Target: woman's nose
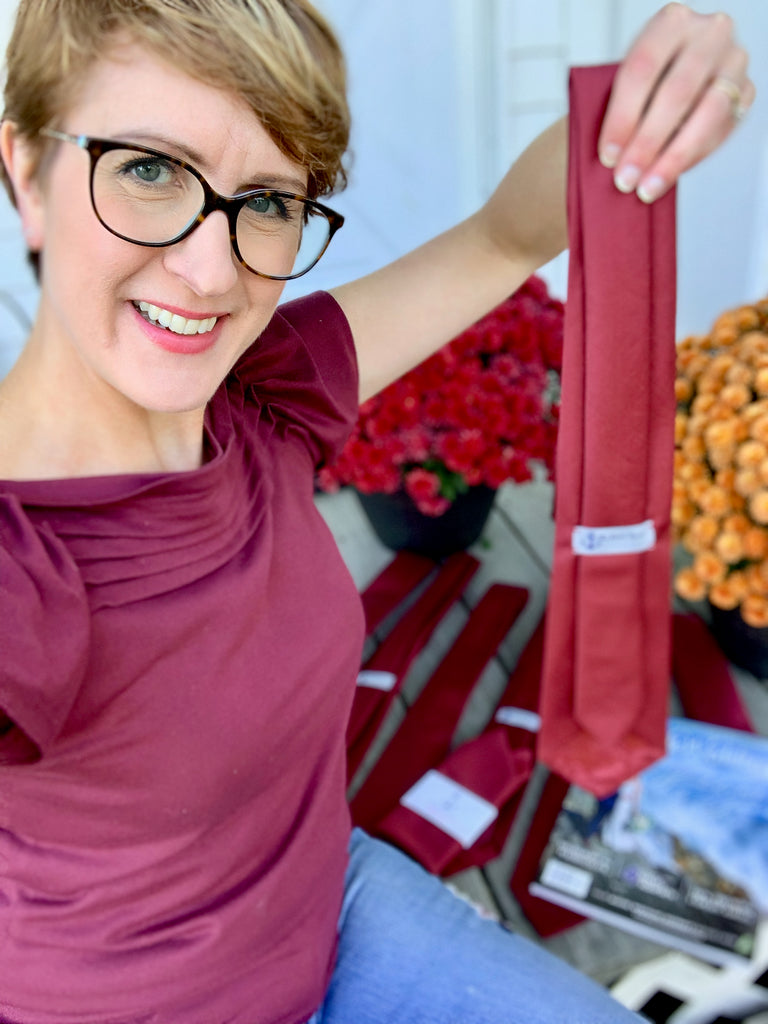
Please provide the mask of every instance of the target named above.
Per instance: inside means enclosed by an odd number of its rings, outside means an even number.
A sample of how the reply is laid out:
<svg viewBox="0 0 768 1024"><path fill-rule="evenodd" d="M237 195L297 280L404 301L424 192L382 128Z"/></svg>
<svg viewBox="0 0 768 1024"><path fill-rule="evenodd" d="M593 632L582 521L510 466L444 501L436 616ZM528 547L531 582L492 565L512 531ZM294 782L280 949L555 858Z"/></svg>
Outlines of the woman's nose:
<svg viewBox="0 0 768 1024"><path fill-rule="evenodd" d="M227 218L223 212L215 211L207 216L185 239L168 247L164 254L164 265L168 270L184 280L195 293L201 296L223 295L233 287L237 280L240 266L233 252Z"/></svg>

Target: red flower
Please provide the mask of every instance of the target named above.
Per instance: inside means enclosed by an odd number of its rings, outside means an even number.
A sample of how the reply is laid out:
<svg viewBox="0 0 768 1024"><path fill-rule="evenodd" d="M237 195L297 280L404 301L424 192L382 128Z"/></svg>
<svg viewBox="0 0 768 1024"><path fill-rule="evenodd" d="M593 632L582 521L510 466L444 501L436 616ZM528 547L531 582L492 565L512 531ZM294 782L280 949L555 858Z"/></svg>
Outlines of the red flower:
<svg viewBox="0 0 768 1024"><path fill-rule="evenodd" d="M366 492L405 490L426 514L441 515L459 492L480 482L496 489L507 480L530 480L532 462L538 461L552 474L559 411L557 378L562 362L563 305L549 296L544 281L533 276L516 293L413 370L361 406L357 424L335 465L321 469L316 483L325 491L349 483Z"/></svg>
<svg viewBox="0 0 768 1024"><path fill-rule="evenodd" d="M440 479L436 474L424 469L416 468L406 473L403 478L405 490L415 502L424 501L428 502L439 495L440 485Z"/></svg>

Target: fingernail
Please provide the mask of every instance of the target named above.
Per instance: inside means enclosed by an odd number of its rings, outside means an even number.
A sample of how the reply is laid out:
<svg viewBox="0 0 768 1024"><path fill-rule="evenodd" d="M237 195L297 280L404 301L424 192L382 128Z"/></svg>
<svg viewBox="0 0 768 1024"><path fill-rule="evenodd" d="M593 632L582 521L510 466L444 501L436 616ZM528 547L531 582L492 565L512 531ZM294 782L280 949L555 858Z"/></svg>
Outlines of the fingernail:
<svg viewBox="0 0 768 1024"><path fill-rule="evenodd" d="M630 193L634 191L640 179L640 169L633 165L626 165L617 172L614 177L614 183L619 190L624 193Z"/></svg>
<svg viewBox="0 0 768 1024"><path fill-rule="evenodd" d="M666 183L660 176L653 176L643 181L637 190L637 195L644 203L651 203L657 199L665 188Z"/></svg>
<svg viewBox="0 0 768 1024"><path fill-rule="evenodd" d="M608 144L604 145L599 154L599 159L602 165L609 169L613 169L616 165L620 152L620 147L614 144Z"/></svg>

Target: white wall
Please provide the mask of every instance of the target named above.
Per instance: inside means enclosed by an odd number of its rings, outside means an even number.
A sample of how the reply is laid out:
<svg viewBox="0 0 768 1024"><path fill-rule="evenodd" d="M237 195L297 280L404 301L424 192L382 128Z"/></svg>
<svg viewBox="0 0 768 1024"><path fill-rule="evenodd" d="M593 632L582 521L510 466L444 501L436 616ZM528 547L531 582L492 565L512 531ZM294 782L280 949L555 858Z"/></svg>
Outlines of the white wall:
<svg viewBox="0 0 768 1024"><path fill-rule="evenodd" d="M341 34L348 55L354 124L353 145L358 158L349 189L335 204L350 218L317 276L300 286L320 285L372 269L469 212L490 190L508 164L542 127L566 110L567 65L618 60L648 16L661 6L660 0L456 0L318 0ZM701 12L725 10L735 18L741 38L752 52L751 70L760 96L748 117L719 152L686 175L679 189L679 254L678 335L705 331L721 309L768 294L768 193L763 185L768 169L768 64L762 60L760 41L768 38L768 4L747 0L693 0L692 5ZM562 259L546 270L552 289L564 295L567 263ZM386 232L379 229L378 209L384 210ZM408 222L397 218L397 209L408 210Z"/></svg>

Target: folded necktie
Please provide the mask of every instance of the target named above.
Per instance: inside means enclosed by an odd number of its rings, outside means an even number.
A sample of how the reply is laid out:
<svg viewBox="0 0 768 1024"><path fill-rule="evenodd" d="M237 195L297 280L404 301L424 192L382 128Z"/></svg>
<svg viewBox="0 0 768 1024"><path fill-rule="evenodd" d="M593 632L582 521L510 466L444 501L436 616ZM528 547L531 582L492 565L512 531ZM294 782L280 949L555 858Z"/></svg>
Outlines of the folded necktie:
<svg viewBox="0 0 768 1024"><path fill-rule="evenodd" d="M519 751L531 751L529 772L533 770L540 719L539 712L544 636L543 619L535 630L512 673L491 722L477 739L472 741L475 779L479 777L480 765L486 765L485 770L499 778L514 778L518 762L517 755ZM459 853L442 872L447 875L473 867L482 866L501 854L525 793L525 784L521 784L504 795L495 800L498 816L490 828L468 849ZM471 789L475 785L469 776L462 776L461 781Z"/></svg>
<svg viewBox="0 0 768 1024"><path fill-rule="evenodd" d="M372 830L374 834L397 845L434 873L447 874L485 863L501 851L533 767L539 684L541 672L542 629L539 625L514 669L494 717L480 736L460 746L432 771L426 774ZM441 819L440 811L430 800L434 785L437 795L443 792L450 809L452 792L466 806L473 822L488 822L478 834L463 833L452 813ZM423 804L420 787L426 789L427 799Z"/></svg>
<svg viewBox="0 0 768 1024"><path fill-rule="evenodd" d="M395 805L404 792L430 768L445 757L461 715L479 677L525 606L529 594L525 589L503 584L493 584L472 611L465 627L408 712L402 724L350 804L353 823L369 830Z"/></svg>
<svg viewBox="0 0 768 1024"><path fill-rule="evenodd" d="M397 624L364 665L358 681L347 732L348 779L352 779L384 719L413 661L424 647L435 628L461 594L481 563L475 558L463 551L449 557L441 566L436 578Z"/></svg>
<svg viewBox="0 0 768 1024"><path fill-rule="evenodd" d="M674 614L673 619L673 648L672 673L685 715L690 718L739 730L754 732L754 728L732 676L728 662L702 619L696 614Z"/></svg>
<svg viewBox="0 0 768 1024"><path fill-rule="evenodd" d="M537 876L542 856L570 785L568 781L553 773L547 779L510 879L510 888L526 918L541 937L548 937L582 922L586 919L565 908L529 893L529 886Z"/></svg>
<svg viewBox="0 0 768 1024"><path fill-rule="evenodd" d="M601 797L663 755L668 701L670 650L670 521L675 402L675 218L673 193L649 205L619 192L597 158L597 139L615 68L594 66L571 71L568 205L570 257L557 463L555 552L547 617L539 757L556 772Z"/></svg>
<svg viewBox="0 0 768 1024"><path fill-rule="evenodd" d="M400 551L395 556L375 579L366 588L361 595L366 624L366 633L369 637L378 627L401 603L406 597L436 569L436 564L433 560L409 551Z"/></svg>

